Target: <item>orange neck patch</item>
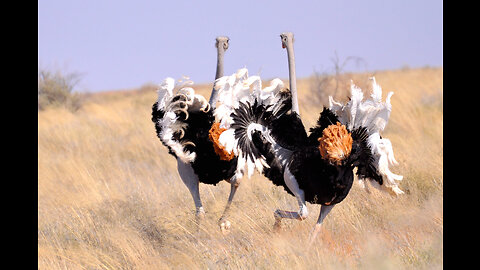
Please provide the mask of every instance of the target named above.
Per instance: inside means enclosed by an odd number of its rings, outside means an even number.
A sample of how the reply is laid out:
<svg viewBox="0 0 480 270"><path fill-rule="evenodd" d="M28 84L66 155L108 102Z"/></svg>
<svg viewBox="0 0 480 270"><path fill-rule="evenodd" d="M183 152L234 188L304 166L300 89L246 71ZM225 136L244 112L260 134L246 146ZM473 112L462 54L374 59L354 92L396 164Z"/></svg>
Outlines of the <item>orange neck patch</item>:
<svg viewBox="0 0 480 270"><path fill-rule="evenodd" d="M219 142L219 138L222 132L223 132L228 129L222 128L220 128L220 123L216 122L217 123L214 123L209 131L209 139L212 141L214 148L215 153L219 156L221 160L225 160L228 161L232 160L234 156L233 151L232 153L228 153L225 149Z"/></svg>
<svg viewBox="0 0 480 270"><path fill-rule="evenodd" d="M352 147L353 140L351 134L347 130L345 126L337 122L336 125L330 125L325 129L323 131L322 137L318 139L319 143L320 143L318 147L320 151L322 158L331 162L332 164L341 165L342 160L346 159L350 155Z"/></svg>

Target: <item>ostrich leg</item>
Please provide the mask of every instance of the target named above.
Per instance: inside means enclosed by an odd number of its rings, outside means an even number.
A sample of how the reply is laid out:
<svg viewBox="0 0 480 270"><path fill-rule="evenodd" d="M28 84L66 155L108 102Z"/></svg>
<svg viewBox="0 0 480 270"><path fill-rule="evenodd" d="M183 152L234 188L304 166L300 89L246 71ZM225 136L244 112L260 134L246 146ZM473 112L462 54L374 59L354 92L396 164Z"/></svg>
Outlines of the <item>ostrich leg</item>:
<svg viewBox="0 0 480 270"><path fill-rule="evenodd" d="M284 172L284 177L286 185L290 189L297 199L300 208L298 212L287 211L278 209L274 212L275 222L274 226L274 230L278 231L281 227L281 222L282 218L295 219L302 221L308 217L308 210L306 206L304 195L304 191L299 188L298 183L287 167Z"/></svg>
<svg viewBox="0 0 480 270"><path fill-rule="evenodd" d="M321 229L323 221L328 214L334 206L335 205L322 205L321 208L320 212L319 217L310 237L309 244L311 245L315 239L317 235Z"/></svg>
<svg viewBox="0 0 480 270"><path fill-rule="evenodd" d="M223 234L225 234L229 233L229 230L231 226L231 224L227 219L228 215L230 211L230 207L235 194L237 190L240 183L234 175L229 181L231 185L231 188L229 197L223 213L221 217L218 222L218 223Z"/></svg>
<svg viewBox="0 0 480 270"><path fill-rule="evenodd" d="M275 231L276 231L280 230L281 226L281 222L283 218L294 219L300 220L301 221L307 218L308 216L308 209L307 209L303 195L299 198L295 195L297 198L300 210L298 212L288 211L278 209L274 212L275 222L273 227Z"/></svg>
<svg viewBox="0 0 480 270"><path fill-rule="evenodd" d="M198 225L203 218L204 218L205 214L200 197L199 190L199 181L198 177L195 173L191 165L183 162L177 158L177 167L180 177L190 192L194 201L195 206L196 210L196 222Z"/></svg>

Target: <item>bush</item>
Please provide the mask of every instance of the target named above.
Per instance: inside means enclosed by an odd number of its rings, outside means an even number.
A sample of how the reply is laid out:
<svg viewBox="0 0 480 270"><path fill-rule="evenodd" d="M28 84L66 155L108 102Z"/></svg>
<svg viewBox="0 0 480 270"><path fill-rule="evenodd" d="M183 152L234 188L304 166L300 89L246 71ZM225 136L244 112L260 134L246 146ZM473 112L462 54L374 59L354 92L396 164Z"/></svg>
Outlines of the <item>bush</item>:
<svg viewBox="0 0 480 270"><path fill-rule="evenodd" d="M65 75L58 71L54 73L44 70L39 71L38 84L38 110L43 110L49 107L58 107L62 106L73 112L77 111L81 107L83 99L79 93L72 93L75 86L80 80L79 74L73 73Z"/></svg>
<svg viewBox="0 0 480 270"><path fill-rule="evenodd" d="M336 51L334 57L330 59L334 65L331 72L323 71L325 72L320 72L314 71L310 87L313 94L310 101L321 106L329 106L328 97L331 96L336 100L341 100L345 98L345 94L349 93L348 89L353 78L354 73L346 73L344 70L346 65L354 61L356 67L363 65L366 71L367 64L365 60L359 57L351 56L347 57L345 60L341 61ZM367 89L363 85L362 81L355 80L354 83L363 89ZM360 73L356 73L357 76Z"/></svg>

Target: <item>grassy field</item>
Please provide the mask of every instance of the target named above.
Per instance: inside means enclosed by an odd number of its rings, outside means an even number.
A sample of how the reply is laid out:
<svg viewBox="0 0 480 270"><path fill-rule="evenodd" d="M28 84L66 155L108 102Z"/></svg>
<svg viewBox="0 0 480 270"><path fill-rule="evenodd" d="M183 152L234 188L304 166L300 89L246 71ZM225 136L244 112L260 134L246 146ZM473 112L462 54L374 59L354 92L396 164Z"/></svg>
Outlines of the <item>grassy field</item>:
<svg viewBox="0 0 480 270"><path fill-rule="evenodd" d="M324 222L324 229L311 248L305 244L318 216L320 206L308 204L310 215L305 221L285 220L283 229L277 233L272 231L274 209L297 210L296 199L260 175L243 180L234 200L230 220L233 226L229 235L222 235L217 224L229 193L229 183L223 182L215 186L201 185L199 189L207 215L198 232L194 224L194 207L192 198L177 174L175 160L157 138L151 118L151 106L156 100L156 89L147 86L139 90L92 94L80 110L74 113L61 108L49 109L38 112L38 269L441 269L443 265L443 68L423 68L386 71L379 71L374 74L383 91L384 99L388 91L395 91L392 100L393 111L388 125L383 135L392 141L398 165L392 168L393 172L405 176L399 187L406 193L396 198L372 188L369 194L355 183L348 197L333 209ZM314 78L298 79L300 109L306 128L313 125L322 109L323 100L315 90ZM367 85L368 74L348 74L362 89ZM212 85L197 85L195 90L208 97ZM336 93L337 98L345 98L349 90L342 86Z"/></svg>

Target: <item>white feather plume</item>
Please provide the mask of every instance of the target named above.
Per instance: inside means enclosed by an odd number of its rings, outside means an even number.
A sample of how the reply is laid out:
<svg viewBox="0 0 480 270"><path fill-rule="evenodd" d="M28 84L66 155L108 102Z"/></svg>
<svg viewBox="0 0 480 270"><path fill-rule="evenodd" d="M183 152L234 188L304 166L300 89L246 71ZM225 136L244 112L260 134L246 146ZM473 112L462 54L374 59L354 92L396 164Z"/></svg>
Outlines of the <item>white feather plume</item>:
<svg viewBox="0 0 480 270"><path fill-rule="evenodd" d="M284 84L282 80L276 78L271 81L269 86L262 89L262 82L260 76L248 76L248 69L242 68L235 73L229 76L225 76L220 78L215 81L215 88L218 92L217 106L214 112L214 116L219 123L221 128L228 129L222 133L219 138L219 142L225 149L229 153L233 152L238 158L236 175L241 177L246 173L250 178L255 170L261 173L265 167L269 167L264 157L258 159L252 160L248 155L244 157L237 145L237 141L234 135L234 130L229 128L233 121L230 115L233 111L239 107L240 103L248 103L252 104L256 101L261 104L268 105L275 104L280 98L279 92L284 88ZM254 126L259 129L264 128L253 124L250 128Z"/></svg>
<svg viewBox="0 0 480 270"><path fill-rule="evenodd" d="M217 102L221 103L216 106L214 114L216 121L220 123L220 128L229 128L232 121L230 115L236 107L237 109L240 102L250 101L252 99L251 94L251 87L255 92L255 89L261 88L261 82L260 77L256 76L248 77L248 71L245 67L230 76L225 76L220 78L215 81L215 87L218 92L218 97Z"/></svg>
<svg viewBox="0 0 480 270"><path fill-rule="evenodd" d="M157 97L158 95L157 102L158 109L165 108L165 104L167 100L171 99L173 88L174 90L175 81L172 77L167 77L161 84L160 82L159 88L157 91Z"/></svg>
<svg viewBox="0 0 480 270"><path fill-rule="evenodd" d="M211 108L208 102L202 95L195 94L195 90L187 85L193 84L193 82L188 80L181 83L179 90L174 94L175 80L169 77L159 84L157 103L157 109L165 112L162 118L158 120L158 124L162 127L160 133L158 134L163 143L171 148L177 157L186 163L193 162L196 156L196 153L187 151L184 149L184 145L178 141L173 139L175 133L179 132L184 133L187 124L183 121L179 120L175 110L185 111L185 120L187 119L190 112L201 110L206 112ZM181 95L185 96L185 101L183 101L186 107L179 106L178 101L174 102L171 100L177 95Z"/></svg>
<svg viewBox="0 0 480 270"><path fill-rule="evenodd" d="M229 76L225 76L220 78L215 81L215 88L218 92L218 97L217 102L220 102L216 107L214 114L216 121L220 122L220 128L228 128L232 122L230 115L234 109L238 108L239 104L249 102L251 105L255 100L261 104L274 104L279 98L278 94L284 88L284 84L282 80L276 78L271 81L269 86L262 89L262 82L260 76L248 76L248 71L246 68L242 68L235 73Z"/></svg>

